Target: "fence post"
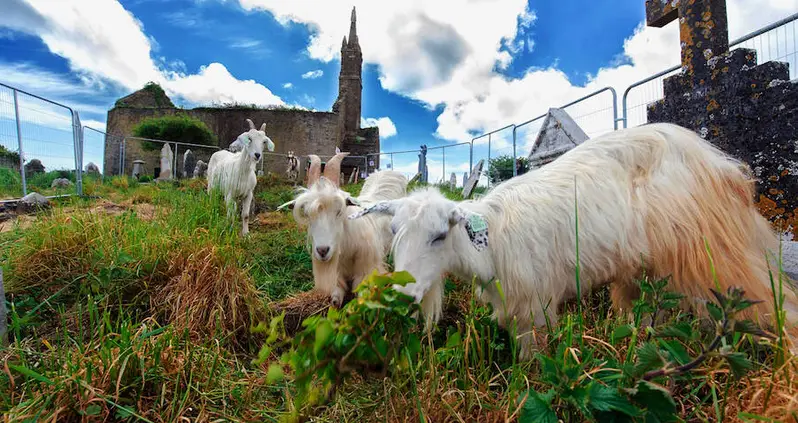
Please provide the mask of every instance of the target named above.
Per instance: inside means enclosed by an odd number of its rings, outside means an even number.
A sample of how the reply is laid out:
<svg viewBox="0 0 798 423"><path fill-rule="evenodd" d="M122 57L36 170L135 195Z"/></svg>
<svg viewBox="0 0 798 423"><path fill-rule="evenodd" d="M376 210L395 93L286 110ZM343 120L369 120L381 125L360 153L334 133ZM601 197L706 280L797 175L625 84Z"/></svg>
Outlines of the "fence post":
<svg viewBox="0 0 798 423"><path fill-rule="evenodd" d="M394 166L393 153L390 154L391 165L391 169L394 170Z"/></svg>
<svg viewBox="0 0 798 423"><path fill-rule="evenodd" d="M489 174L490 168L491 150L492 134L488 133L488 159L486 164L487 176L487 186L490 187L490 178Z"/></svg>
<svg viewBox="0 0 798 423"><path fill-rule="evenodd" d="M517 176L516 153L516 131L517 127L513 126L512 136L513 142L513 161L512 165L513 173L513 177Z"/></svg>
<svg viewBox="0 0 798 423"><path fill-rule="evenodd" d="M469 173L472 171L473 167L473 139L470 143L469 160Z"/></svg>
<svg viewBox="0 0 798 423"><path fill-rule="evenodd" d="M78 196L82 196L82 142L83 136L80 123L80 119L76 112L72 112L73 142L74 146L76 178L76 192Z"/></svg>
<svg viewBox="0 0 798 423"><path fill-rule="evenodd" d="M446 165L445 154L446 146L443 146L442 151L442 158L443 174L442 176L443 178L444 183L446 179Z"/></svg>
<svg viewBox="0 0 798 423"><path fill-rule="evenodd" d="M26 178L24 166L24 154L22 138L21 131L21 121L19 116L18 95L17 91L13 89L15 115L16 123L18 146L20 165L20 170L23 194L23 196L27 195L27 191Z"/></svg>
<svg viewBox="0 0 798 423"><path fill-rule="evenodd" d="M0 267L0 346L4 347L8 345L7 330L7 311L5 305L5 297L3 281L3 271Z"/></svg>

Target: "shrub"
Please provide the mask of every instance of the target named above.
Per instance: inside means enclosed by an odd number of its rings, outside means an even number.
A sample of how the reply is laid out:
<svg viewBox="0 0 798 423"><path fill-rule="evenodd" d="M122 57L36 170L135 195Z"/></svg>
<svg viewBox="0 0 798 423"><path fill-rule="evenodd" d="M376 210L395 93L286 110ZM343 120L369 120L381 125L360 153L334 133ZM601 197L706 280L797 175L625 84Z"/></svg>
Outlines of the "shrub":
<svg viewBox="0 0 798 423"><path fill-rule="evenodd" d="M145 183L152 182L153 179L151 175L141 175L140 177L139 175L138 181L141 183Z"/></svg>
<svg viewBox="0 0 798 423"><path fill-rule="evenodd" d="M13 163L18 164L20 159L19 154L15 152L9 150L4 146L0 144L0 162L9 163Z"/></svg>
<svg viewBox="0 0 798 423"><path fill-rule="evenodd" d="M505 155L490 159L489 166L489 179L492 184L498 183L510 179L513 175L513 159L511 155ZM520 157L516 159L519 165L518 175L525 173L529 170L529 160L525 157Z"/></svg>
<svg viewBox="0 0 798 423"><path fill-rule="evenodd" d="M207 145L218 145L217 139L204 122L198 119L182 114L171 116L162 116L144 119L137 125L133 129L132 134L137 137L168 141L189 143ZM145 141L142 146L147 151L157 150L163 147L161 143L149 142Z"/></svg>

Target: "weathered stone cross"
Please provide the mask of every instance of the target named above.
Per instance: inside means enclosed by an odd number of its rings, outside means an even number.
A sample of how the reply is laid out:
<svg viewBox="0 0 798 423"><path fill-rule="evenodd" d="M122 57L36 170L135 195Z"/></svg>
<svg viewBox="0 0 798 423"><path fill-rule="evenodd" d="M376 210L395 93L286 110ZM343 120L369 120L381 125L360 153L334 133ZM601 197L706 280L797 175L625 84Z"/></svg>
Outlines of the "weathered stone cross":
<svg viewBox="0 0 798 423"><path fill-rule="evenodd" d="M726 6L725 0L646 0L647 26L662 27L678 18L680 31L682 71L690 80L691 85L705 81L711 69L708 63L712 58L726 53L729 47Z"/></svg>

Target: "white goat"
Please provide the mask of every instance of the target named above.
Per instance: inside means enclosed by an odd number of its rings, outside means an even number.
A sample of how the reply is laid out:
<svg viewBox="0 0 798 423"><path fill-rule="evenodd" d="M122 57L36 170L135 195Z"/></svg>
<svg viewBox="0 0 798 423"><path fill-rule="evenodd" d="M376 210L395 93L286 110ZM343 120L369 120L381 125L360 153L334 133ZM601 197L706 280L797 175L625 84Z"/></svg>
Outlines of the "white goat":
<svg viewBox="0 0 798 423"><path fill-rule="evenodd" d="M738 162L687 129L671 124L654 124L614 132L587 141L543 167L504 182L481 199L457 203L444 198L436 189L425 189L401 199L378 203L349 218L354 219L372 212L393 215L392 227L397 230L393 244L395 270L411 272L417 282L396 288L416 298L430 324L440 319L443 293L442 275L447 271L471 281L472 276L484 283L499 280L507 302L503 304L494 282L478 289L481 300L491 303L500 324L506 327L514 317L522 340L522 356L528 358L532 345L531 325L544 326L546 317L556 322L558 305L576 296L576 227L575 200L578 200L578 231L582 293L610 282L614 308L628 312L639 291L635 282L644 268L650 277L671 277L668 288L686 295L683 306L701 314L706 312L703 302L712 299L713 274L704 241L709 245L719 285L724 292L731 286L743 287L747 298L764 301L745 311L746 317L758 319L761 325L772 328L773 298L765 252L778 253L778 237L753 205L754 184ZM796 294L784 284L786 320L794 324L798 316Z"/></svg>
<svg viewBox="0 0 798 423"><path fill-rule="evenodd" d="M396 199L406 195L407 179L402 173L391 171L374 172L366 181L357 200L340 188L340 163L348 153L338 153L325 165L324 176L320 176L320 158L310 154L310 167L308 171L308 188L300 188L300 193L294 200L281 206L293 205L293 216L299 224L308 227L308 235L312 250L312 259L315 287L330 296L332 304L338 308L342 305L345 294L356 286L373 271L386 272L385 258L390 249L392 235L389 226L390 218L385 216L374 216L356 221L348 220L346 215L362 210L357 204Z"/></svg>
<svg viewBox="0 0 798 423"><path fill-rule="evenodd" d="M243 150L235 153L225 150L219 150L212 155L208 164L207 173L208 193L217 188L223 193L227 207L228 218L232 218L235 214L236 209L240 202L242 225L242 235L247 235L251 203L254 189L257 183L257 179L255 171L256 164L261 158L265 141L269 151L274 151L274 144L265 133L266 124L262 124L260 130L256 130L253 122L247 118L250 129L239 136L236 141L244 146Z"/></svg>

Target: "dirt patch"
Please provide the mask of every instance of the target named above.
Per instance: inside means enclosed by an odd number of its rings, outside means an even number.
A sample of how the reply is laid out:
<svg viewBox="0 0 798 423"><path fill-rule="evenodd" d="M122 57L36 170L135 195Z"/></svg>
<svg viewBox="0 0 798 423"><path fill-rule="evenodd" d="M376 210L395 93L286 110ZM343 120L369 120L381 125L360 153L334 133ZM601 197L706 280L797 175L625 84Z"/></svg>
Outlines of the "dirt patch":
<svg viewBox="0 0 798 423"><path fill-rule="evenodd" d="M269 231L287 229L294 226L292 218L288 215L282 212L264 212L257 215L253 222L254 226L258 226Z"/></svg>
<svg viewBox="0 0 798 423"><path fill-rule="evenodd" d="M21 229L25 229L29 228L36 219L36 216L24 215L20 215L15 218L11 218L0 222L0 233L8 232L14 230L17 226Z"/></svg>

